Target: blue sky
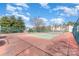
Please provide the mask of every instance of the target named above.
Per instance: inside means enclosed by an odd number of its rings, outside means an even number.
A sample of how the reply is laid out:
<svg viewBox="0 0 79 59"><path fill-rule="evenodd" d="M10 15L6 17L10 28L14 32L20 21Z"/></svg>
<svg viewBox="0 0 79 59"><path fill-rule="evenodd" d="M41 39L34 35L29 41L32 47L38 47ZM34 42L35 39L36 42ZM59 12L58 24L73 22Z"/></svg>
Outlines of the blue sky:
<svg viewBox="0 0 79 59"><path fill-rule="evenodd" d="M63 24L61 23L71 21L76 21L78 17L79 13L79 4L73 3L0 3L0 16L5 16L3 15L9 16L13 15L22 17L23 18L26 25L28 26L32 26L30 23L31 19L36 17L40 17L41 18L45 21L46 25L49 25L49 23L53 23L54 22L59 24Z"/></svg>

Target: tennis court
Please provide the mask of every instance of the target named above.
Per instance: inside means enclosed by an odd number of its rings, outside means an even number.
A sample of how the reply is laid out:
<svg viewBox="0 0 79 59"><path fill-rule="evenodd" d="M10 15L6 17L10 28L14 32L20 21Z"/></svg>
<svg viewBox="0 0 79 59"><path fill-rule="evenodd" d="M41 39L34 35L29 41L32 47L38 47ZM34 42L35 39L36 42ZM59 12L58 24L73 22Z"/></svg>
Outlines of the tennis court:
<svg viewBox="0 0 79 59"><path fill-rule="evenodd" d="M63 32L49 32L45 33L29 33L31 36L41 38L48 40L50 40L55 37L59 35L63 34Z"/></svg>

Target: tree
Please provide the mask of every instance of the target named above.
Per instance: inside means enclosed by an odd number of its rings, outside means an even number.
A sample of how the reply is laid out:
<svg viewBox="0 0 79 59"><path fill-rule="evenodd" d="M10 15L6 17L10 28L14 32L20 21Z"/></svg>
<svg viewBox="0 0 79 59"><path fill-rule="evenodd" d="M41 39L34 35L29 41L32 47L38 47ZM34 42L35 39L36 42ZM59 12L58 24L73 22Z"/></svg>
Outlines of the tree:
<svg viewBox="0 0 79 59"><path fill-rule="evenodd" d="M42 31L41 27L44 26L44 22L42 18L41 20L38 16L37 18L32 19L31 24L32 22L32 24L35 28L37 32L41 32Z"/></svg>
<svg viewBox="0 0 79 59"><path fill-rule="evenodd" d="M10 23L11 23L8 17L4 16L3 16L0 21L1 28L1 32L9 32Z"/></svg>
<svg viewBox="0 0 79 59"><path fill-rule="evenodd" d="M74 25L75 23L76 22L69 21L69 23L68 21L66 25Z"/></svg>
<svg viewBox="0 0 79 59"><path fill-rule="evenodd" d="M20 17L18 17L18 19L17 26L19 30L20 28L20 32L23 32L25 29L25 25L22 18Z"/></svg>
<svg viewBox="0 0 79 59"><path fill-rule="evenodd" d="M28 32L35 32L34 29L30 28L29 28Z"/></svg>
<svg viewBox="0 0 79 59"><path fill-rule="evenodd" d="M1 28L1 32L6 33L21 32L23 32L25 29L25 25L22 18L21 17L9 16L10 17L5 16L1 18L0 22Z"/></svg>

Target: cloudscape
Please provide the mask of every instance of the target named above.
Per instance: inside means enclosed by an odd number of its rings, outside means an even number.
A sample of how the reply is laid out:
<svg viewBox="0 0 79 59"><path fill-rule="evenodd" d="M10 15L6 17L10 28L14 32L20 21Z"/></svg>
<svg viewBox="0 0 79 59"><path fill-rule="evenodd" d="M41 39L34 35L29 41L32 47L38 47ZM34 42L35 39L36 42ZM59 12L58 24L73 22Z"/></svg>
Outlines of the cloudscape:
<svg viewBox="0 0 79 59"><path fill-rule="evenodd" d="M72 22L76 21L77 17L78 19L79 9L79 4L73 3L1 3L0 6L0 16L5 16L3 15L8 16L9 16L13 15L22 17L26 25L26 26L31 27L32 25L30 23L31 19L36 17L40 17L41 18L45 21L46 25L49 25L50 22L56 22L58 24L62 24L63 22L74 21Z"/></svg>

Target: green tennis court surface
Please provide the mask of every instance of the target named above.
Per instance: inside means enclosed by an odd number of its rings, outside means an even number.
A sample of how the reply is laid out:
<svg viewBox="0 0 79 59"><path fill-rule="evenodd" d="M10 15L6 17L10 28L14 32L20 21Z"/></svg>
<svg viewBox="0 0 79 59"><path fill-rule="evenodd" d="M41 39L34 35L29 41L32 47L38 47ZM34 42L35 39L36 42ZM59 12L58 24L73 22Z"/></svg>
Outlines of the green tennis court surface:
<svg viewBox="0 0 79 59"><path fill-rule="evenodd" d="M63 33L64 32L50 32L46 33L30 33L30 35L36 37L45 39L49 40Z"/></svg>

